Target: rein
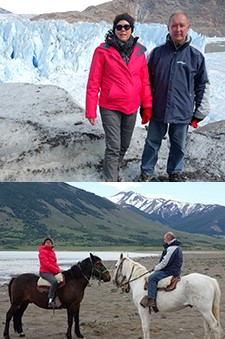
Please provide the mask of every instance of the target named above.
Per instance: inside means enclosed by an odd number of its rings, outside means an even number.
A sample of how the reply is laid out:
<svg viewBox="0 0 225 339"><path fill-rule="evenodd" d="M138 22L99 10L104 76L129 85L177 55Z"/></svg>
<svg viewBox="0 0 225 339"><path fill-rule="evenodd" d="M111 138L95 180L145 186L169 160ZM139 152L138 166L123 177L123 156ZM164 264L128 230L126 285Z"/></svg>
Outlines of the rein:
<svg viewBox="0 0 225 339"><path fill-rule="evenodd" d="M152 271L152 269L146 272L135 278L131 279L134 270L134 266L133 266L129 277L127 281L125 281L127 277L122 275L122 270L123 262L124 262L126 258L123 258L119 265L118 269L116 273L115 281L117 286L118 287L123 289L123 287L128 286L125 289L126 292L128 293L130 290L130 283L139 279ZM122 276L122 280L120 284L118 281L118 279L119 271Z"/></svg>
<svg viewBox="0 0 225 339"><path fill-rule="evenodd" d="M83 272L81 266L79 262L78 262L77 266L78 266L80 270L82 275L87 281L90 286L90 282L89 281L91 277L88 278Z"/></svg>
<svg viewBox="0 0 225 339"><path fill-rule="evenodd" d="M91 257L90 256L90 260L92 267L91 276L94 276L95 278L94 272L97 271L95 272L99 273L99 277L98 280L101 281L101 278L104 273L109 272L107 268L103 269L105 270L100 270L94 265L102 262L100 261L98 261L94 264Z"/></svg>
<svg viewBox="0 0 225 339"><path fill-rule="evenodd" d="M83 273L82 268L79 262L78 265L78 266L81 272L81 273L86 280L87 280L89 285L90 285L90 282L89 281L91 277L95 277L97 278L94 274L94 272L97 272L99 275L98 279L100 283L102 275L107 272L109 272L107 268L103 270L99 270L95 265L96 264L101 263L101 261L98 261L94 264L91 257L88 259L90 259L91 267L91 276L89 278Z"/></svg>

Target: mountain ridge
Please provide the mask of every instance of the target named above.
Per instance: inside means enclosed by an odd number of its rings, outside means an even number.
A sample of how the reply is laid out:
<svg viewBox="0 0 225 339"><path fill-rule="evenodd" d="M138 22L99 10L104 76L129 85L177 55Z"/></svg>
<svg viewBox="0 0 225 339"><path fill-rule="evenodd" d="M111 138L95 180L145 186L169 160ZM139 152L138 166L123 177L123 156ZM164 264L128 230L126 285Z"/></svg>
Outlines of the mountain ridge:
<svg viewBox="0 0 225 339"><path fill-rule="evenodd" d="M107 199L86 191L64 183L44 183L40 182L12 183L0 182L0 250L35 249L46 236L50 236L54 238L58 248L80 250L78 249L101 248L107 248L132 247L132 249L155 248L161 248L163 234L172 229L166 225L154 220L147 219L145 214L139 214L135 211L125 209ZM222 241L203 235L194 235L178 231L176 231L177 236L181 238L185 248L210 249L219 249L224 245Z"/></svg>
<svg viewBox="0 0 225 339"><path fill-rule="evenodd" d="M225 6L221 6L221 0L207 0L203 1L187 0L184 1L180 0L170 1L158 0L157 2L153 0L114 0L112 1L95 6L89 6L83 12L74 11L58 13L52 13L42 14L34 17L32 20L47 19L65 20L71 23L79 21L85 21L96 22L105 21L111 23L117 14L127 12L133 16L135 20L141 23L158 23L167 25L169 17L172 13L178 10L185 11L191 19L191 26L193 30L208 36L216 36L221 37L225 36L225 28L224 24L225 12Z"/></svg>
<svg viewBox="0 0 225 339"><path fill-rule="evenodd" d="M150 222L132 213L128 213L120 207L106 199L91 193L63 183L0 183L0 229L1 235L0 248L12 249L22 245L24 247L35 247L42 241L45 236L50 236L54 238L58 244L64 247L117 246L140 246L143 244L160 244L160 233L165 231L166 228L162 225L156 226L154 222ZM138 224L143 224L140 230Z"/></svg>
<svg viewBox="0 0 225 339"><path fill-rule="evenodd" d="M135 20L141 23L158 23L167 25L169 17L172 13L180 9L189 15L191 23L191 28L195 31L210 37L225 37L225 31L224 21L225 17L225 6L221 6L221 0L207 0L203 2L202 1L188 0L183 1L181 0L169 1L159 0L156 2L153 0L112 0L112 1L95 6L89 6L83 11L76 11L59 12L45 13L38 15L32 15L31 20L35 21L40 19L51 20L64 20L70 23L81 21L88 22L96 22L105 21L111 23L117 14L127 12L135 18ZM12 13L0 7L0 14Z"/></svg>
<svg viewBox="0 0 225 339"><path fill-rule="evenodd" d="M225 206L216 204L186 203L163 199L162 198L158 199L147 198L134 192L130 191L131 192L121 192L108 199L118 204L123 207L132 209L133 212L135 208L145 213L146 213L146 218L163 223L163 224L180 231L184 231L192 233L199 233L217 237L225 237L225 222L223 221L225 212Z"/></svg>

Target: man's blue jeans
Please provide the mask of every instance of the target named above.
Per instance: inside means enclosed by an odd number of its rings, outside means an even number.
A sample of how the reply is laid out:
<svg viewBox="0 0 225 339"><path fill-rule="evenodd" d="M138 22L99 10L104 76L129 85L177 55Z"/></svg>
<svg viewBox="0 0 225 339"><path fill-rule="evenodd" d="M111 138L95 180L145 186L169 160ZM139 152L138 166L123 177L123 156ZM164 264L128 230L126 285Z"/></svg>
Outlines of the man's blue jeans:
<svg viewBox="0 0 225 339"><path fill-rule="evenodd" d="M167 163L167 173L169 174L182 172L183 163L185 148L186 141L188 129L188 124L174 124L160 123L155 121L151 119L149 124L147 137L145 143L144 150L142 155L141 172L147 175L154 175L154 169L158 159L158 153L161 146L162 140L168 130L169 137L170 143L170 148L169 155Z"/></svg>
<svg viewBox="0 0 225 339"><path fill-rule="evenodd" d="M155 271L149 276L148 283L148 298L151 298L156 299L157 291L157 285L158 281L166 277L168 277L168 273L167 275L164 271Z"/></svg>

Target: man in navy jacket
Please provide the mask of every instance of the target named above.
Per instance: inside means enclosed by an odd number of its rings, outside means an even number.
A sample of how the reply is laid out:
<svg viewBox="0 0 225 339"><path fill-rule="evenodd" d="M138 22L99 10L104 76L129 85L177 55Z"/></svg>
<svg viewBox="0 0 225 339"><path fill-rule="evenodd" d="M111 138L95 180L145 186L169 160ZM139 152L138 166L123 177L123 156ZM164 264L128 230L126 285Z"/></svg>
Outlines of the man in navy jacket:
<svg viewBox="0 0 225 339"><path fill-rule="evenodd" d="M143 307L147 307L146 306L155 308L156 306L157 285L158 281L162 279L172 275L172 276L179 277L181 273L181 269L183 262L183 256L182 251L179 246L180 242L176 239L174 234L171 232L169 232L164 235L164 249L161 256L159 263L154 267L154 272L150 274L148 282L148 296L145 296L140 302Z"/></svg>
<svg viewBox="0 0 225 339"><path fill-rule="evenodd" d="M169 176L169 181L183 181L182 171L186 140L189 124L196 128L199 121L203 120L209 114L209 82L206 69L204 57L200 51L191 45L191 39L187 33L190 26L188 16L183 12L177 12L172 14L169 20L168 29L169 33L165 44L155 48L150 55L148 63L149 74L150 78L153 97L153 111L149 126L142 157L140 181L155 181L154 170L158 157L158 152L161 146L162 140L168 130L170 145L170 149L167 164L167 172Z"/></svg>

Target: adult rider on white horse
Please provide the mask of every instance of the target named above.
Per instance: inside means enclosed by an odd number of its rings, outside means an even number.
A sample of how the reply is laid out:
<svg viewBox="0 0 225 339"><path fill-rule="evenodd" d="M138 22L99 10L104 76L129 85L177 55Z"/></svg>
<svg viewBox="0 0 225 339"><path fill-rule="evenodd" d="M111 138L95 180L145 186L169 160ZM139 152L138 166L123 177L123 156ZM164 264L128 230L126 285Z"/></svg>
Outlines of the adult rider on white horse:
<svg viewBox="0 0 225 339"><path fill-rule="evenodd" d="M141 300L140 304L144 307L151 307L155 310L157 310L156 300L157 290L157 285L158 281L169 276L179 277L181 273L181 269L183 261L183 254L181 248L179 247L180 243L175 237L175 235L171 232L169 232L164 235L164 243L163 245L164 249L161 256L159 263L155 266L153 270L154 272L150 274L148 281L148 294Z"/></svg>

